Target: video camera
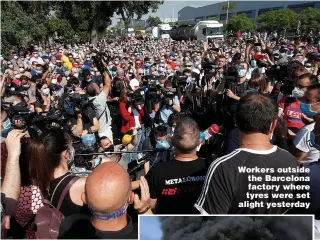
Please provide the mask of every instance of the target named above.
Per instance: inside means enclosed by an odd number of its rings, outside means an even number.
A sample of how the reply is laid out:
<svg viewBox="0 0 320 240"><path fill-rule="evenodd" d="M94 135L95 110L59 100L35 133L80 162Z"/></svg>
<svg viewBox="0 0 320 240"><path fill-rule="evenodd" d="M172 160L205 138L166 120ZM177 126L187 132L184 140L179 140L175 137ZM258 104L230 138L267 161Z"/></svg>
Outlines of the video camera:
<svg viewBox="0 0 320 240"><path fill-rule="evenodd" d="M216 69L218 69L218 67L216 63L214 62L202 62L201 64L202 68L204 71L205 78L206 77L213 77L216 73Z"/></svg>
<svg viewBox="0 0 320 240"><path fill-rule="evenodd" d="M175 93L177 92L175 88L168 89L164 88L162 88L161 91L164 97L165 102L166 101L173 100Z"/></svg>
<svg viewBox="0 0 320 240"><path fill-rule="evenodd" d="M273 79L278 78L276 79L280 82L283 82L284 80L284 79L288 78L288 66L286 65L274 65L270 66L266 69L265 74L270 78L268 79Z"/></svg>
<svg viewBox="0 0 320 240"><path fill-rule="evenodd" d="M145 103L145 96L144 89L140 88L134 91L129 93L127 100L127 106L135 106L140 105Z"/></svg>

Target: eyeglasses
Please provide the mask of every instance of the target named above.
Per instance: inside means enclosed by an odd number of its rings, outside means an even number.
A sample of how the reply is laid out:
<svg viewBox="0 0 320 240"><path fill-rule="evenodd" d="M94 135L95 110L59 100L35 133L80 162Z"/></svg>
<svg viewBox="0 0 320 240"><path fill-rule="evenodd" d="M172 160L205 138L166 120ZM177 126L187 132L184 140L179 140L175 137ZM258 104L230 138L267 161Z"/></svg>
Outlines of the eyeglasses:
<svg viewBox="0 0 320 240"><path fill-rule="evenodd" d="M143 73L138 73L140 76L145 74Z"/></svg>
<svg viewBox="0 0 320 240"><path fill-rule="evenodd" d="M298 83L297 87L301 89L308 88L310 86L306 86L300 85Z"/></svg>

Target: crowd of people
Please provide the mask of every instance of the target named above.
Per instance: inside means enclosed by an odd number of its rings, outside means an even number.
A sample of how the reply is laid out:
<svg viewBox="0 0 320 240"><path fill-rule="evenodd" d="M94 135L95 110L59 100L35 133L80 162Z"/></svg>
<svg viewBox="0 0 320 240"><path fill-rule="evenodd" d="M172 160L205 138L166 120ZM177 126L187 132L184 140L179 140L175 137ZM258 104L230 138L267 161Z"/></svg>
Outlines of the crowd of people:
<svg viewBox="0 0 320 240"><path fill-rule="evenodd" d="M289 39L271 34L256 32L251 34L230 36L221 43L211 39L204 42L190 41L173 41L146 39L104 38L95 46L88 44L54 44L49 46L33 45L20 50L12 49L10 59L0 58L1 130L1 216L3 237L24 238L77 238L138 239L137 223L139 214L280 214L286 213L315 214L316 219L320 219L320 163L320 50L317 40L308 36ZM268 169L304 169L304 174L293 172L277 172L270 174L278 180L279 188L253 190L249 188L249 172L240 173L238 167ZM304 190L307 208L281 204L285 199L271 199L275 192L297 196L296 189L284 190L283 185L308 185ZM259 207L241 206L247 200L264 202ZM273 185L272 181L263 178L259 184ZM266 207L269 202L275 203L274 207ZM266 172L259 172L257 176L266 176ZM258 197L248 199L248 193ZM294 197L287 202L301 200Z"/></svg>

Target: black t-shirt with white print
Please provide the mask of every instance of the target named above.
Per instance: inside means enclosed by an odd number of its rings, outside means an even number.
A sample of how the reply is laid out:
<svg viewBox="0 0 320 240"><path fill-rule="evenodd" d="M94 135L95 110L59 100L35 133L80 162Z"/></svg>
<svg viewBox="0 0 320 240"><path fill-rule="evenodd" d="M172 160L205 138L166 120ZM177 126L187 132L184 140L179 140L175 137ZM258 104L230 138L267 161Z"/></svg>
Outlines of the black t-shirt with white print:
<svg viewBox="0 0 320 240"><path fill-rule="evenodd" d="M267 203L277 203L295 201L285 198L275 198L274 193L278 194L283 193L294 193L293 189L285 190L284 185L296 184L292 177L300 175L297 173L278 173L278 168L298 168L297 160L288 152L275 146L271 149L266 151L260 151L240 148L227 155L216 160L210 165L201 194L195 206L201 214L278 214L283 213L288 209L281 207L273 207L267 208ZM240 166L243 172L244 167L251 169L260 169L260 171L255 173L239 173ZM279 188L267 189L254 189L254 186L264 186L270 185L279 186ZM253 181L249 181L248 175L257 177L261 177L261 181ZM271 177L284 176L289 179L275 179L278 181L271 181ZM264 205L244 205L255 202L261 203ZM259 195L251 195L252 200L248 199L247 193L252 194L261 194Z"/></svg>
<svg viewBox="0 0 320 240"><path fill-rule="evenodd" d="M150 190L150 195L152 199L157 199L156 214L199 214L199 212L193 207L200 194L207 171L208 168L211 162L205 159L199 158L196 160L186 162L175 160L171 160L167 162L154 165L150 170L146 176Z"/></svg>

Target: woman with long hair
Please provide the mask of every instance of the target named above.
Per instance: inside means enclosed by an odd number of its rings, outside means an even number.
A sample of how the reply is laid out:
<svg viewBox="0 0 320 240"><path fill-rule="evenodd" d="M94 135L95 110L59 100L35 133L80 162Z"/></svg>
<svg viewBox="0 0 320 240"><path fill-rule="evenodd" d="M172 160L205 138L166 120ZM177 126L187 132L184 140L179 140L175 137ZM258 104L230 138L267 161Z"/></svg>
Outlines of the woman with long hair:
<svg viewBox="0 0 320 240"><path fill-rule="evenodd" d="M44 197L49 199L55 207L57 207L60 196L67 185L76 177L69 172L69 164L74 160L74 149L72 145L72 140L69 134L61 129L56 130L50 130L44 133L37 139L30 142L28 149L28 155L30 160L29 167L30 173L34 180L35 185L39 187L41 192ZM84 189L86 178L80 178L74 182L63 200L60 210L64 215L66 217L70 215L82 212L85 208L83 206L84 204L81 198Z"/></svg>

